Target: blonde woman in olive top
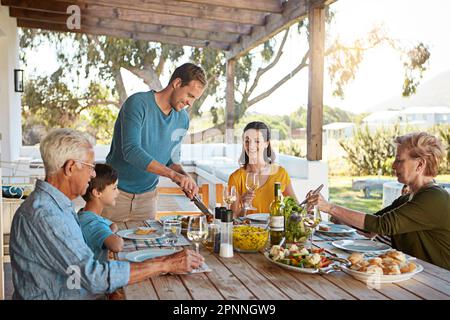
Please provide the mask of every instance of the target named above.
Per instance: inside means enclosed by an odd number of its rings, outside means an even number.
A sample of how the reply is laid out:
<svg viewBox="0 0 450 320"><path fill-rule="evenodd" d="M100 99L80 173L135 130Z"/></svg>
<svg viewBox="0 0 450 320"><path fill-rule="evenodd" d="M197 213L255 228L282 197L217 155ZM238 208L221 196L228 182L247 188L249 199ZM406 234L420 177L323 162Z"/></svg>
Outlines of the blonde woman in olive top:
<svg viewBox="0 0 450 320"><path fill-rule="evenodd" d="M320 210L330 214L344 223L360 228L372 233L391 236L393 247L410 255L450 270L450 202L449 193L435 183L433 178L437 176L439 165L445 153L445 149L439 139L425 132L407 134L396 138L397 152L393 167L399 182L405 184L409 187L410 193L399 197L389 206L374 215L367 214L338 206L325 201L321 195L309 197L309 204L318 204Z"/></svg>
<svg viewBox="0 0 450 320"><path fill-rule="evenodd" d="M267 125L262 122L251 122L244 127L243 140L243 149L240 161L242 167L231 174L228 183L228 187L236 186L237 199L231 207L236 218L247 213L254 213L259 212L268 213L270 204L274 199L274 186L275 182L280 182L283 195L295 197L290 178L286 170L282 167L273 163L275 156L270 144L270 130ZM254 192L246 190L246 182L247 172L253 172L258 174L259 182L259 186ZM252 204L257 210L245 212L244 205L245 202Z"/></svg>

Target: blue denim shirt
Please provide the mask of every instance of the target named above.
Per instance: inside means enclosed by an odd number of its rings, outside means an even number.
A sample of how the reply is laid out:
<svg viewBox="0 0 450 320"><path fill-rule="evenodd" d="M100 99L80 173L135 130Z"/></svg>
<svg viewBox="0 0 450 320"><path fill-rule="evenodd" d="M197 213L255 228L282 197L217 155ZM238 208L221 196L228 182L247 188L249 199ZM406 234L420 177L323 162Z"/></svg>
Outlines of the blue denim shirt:
<svg viewBox="0 0 450 320"><path fill-rule="evenodd" d="M99 261L94 258L94 254L85 241L71 201L60 191L45 181L38 180L35 189L19 208L13 219L10 237L10 251L14 292L13 299L94 299L106 293L112 292L128 283L130 275L130 263L121 261Z"/></svg>

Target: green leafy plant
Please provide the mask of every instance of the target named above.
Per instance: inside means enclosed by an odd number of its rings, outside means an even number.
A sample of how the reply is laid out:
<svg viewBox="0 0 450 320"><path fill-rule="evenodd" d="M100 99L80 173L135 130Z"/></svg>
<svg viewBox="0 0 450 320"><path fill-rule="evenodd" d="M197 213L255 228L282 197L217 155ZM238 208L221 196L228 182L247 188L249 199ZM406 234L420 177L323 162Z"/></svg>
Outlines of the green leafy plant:
<svg viewBox="0 0 450 320"><path fill-rule="evenodd" d="M306 242L311 232L311 229L304 225L304 219L307 212L301 207L300 207L294 198L288 196L283 199L284 206L285 226L285 232L286 242L290 243L297 242Z"/></svg>
<svg viewBox="0 0 450 320"><path fill-rule="evenodd" d="M379 128L372 132L367 125L363 127L357 127L352 138L348 140L342 140L339 142L341 146L347 154L345 158L351 165L353 173L359 175L377 175L381 169L381 174L392 174L392 162L395 155L395 146L393 142L395 137L399 135L400 131L398 126L389 129Z"/></svg>

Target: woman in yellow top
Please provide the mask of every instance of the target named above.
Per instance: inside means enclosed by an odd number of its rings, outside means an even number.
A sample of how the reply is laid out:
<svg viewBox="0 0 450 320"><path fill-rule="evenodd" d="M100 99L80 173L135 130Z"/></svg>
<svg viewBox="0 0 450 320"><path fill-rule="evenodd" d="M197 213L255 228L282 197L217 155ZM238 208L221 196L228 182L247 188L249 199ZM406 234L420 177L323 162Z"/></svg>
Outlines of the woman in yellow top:
<svg viewBox="0 0 450 320"><path fill-rule="evenodd" d="M268 213L270 204L274 199L274 186L275 182L280 182L283 195L295 197L290 178L286 170L282 167L274 163L275 155L271 147L270 138L270 129L265 123L256 121L245 125L243 136L243 149L240 161L242 167L231 174L228 183L228 189L235 185L237 198L231 207L235 218L248 213ZM259 182L259 187L254 191L248 191L246 185L247 173L255 173ZM258 210L245 210L245 204L250 204Z"/></svg>

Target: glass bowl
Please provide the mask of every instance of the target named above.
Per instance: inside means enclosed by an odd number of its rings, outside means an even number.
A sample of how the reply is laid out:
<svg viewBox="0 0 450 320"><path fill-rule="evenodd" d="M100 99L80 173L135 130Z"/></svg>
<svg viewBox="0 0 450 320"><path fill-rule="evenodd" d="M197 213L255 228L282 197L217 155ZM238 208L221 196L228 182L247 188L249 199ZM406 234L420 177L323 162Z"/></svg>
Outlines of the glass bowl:
<svg viewBox="0 0 450 320"><path fill-rule="evenodd" d="M266 226L250 225L238 225L233 227L233 246L236 251L241 252L246 252L251 253L258 252L266 246L268 240L269 232Z"/></svg>

